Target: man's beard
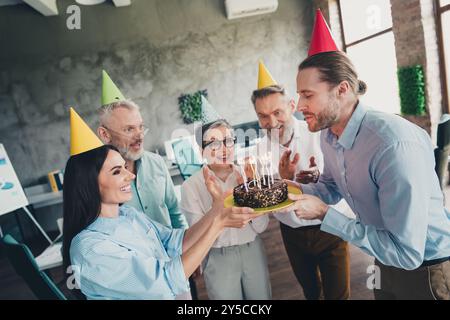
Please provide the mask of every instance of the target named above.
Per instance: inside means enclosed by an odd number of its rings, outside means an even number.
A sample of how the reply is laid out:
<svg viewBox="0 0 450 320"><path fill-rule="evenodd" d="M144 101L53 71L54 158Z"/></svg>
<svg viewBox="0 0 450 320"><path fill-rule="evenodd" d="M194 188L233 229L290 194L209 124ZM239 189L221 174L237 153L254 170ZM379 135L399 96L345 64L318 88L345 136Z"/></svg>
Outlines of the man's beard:
<svg viewBox="0 0 450 320"><path fill-rule="evenodd" d="M129 146L125 147L122 147L116 146L120 153L124 159L130 161L134 161L138 160L143 156L144 152L144 150L142 146L142 140L141 143L141 148L138 152L134 152L130 150Z"/></svg>
<svg viewBox="0 0 450 320"><path fill-rule="evenodd" d="M311 132L316 132L324 129L329 128L338 122L339 116L339 105L335 99L331 99L326 109L318 113L319 114L306 113L306 115L313 115L315 119L315 123L309 124L308 123L308 127Z"/></svg>
<svg viewBox="0 0 450 320"><path fill-rule="evenodd" d="M280 127L272 129L268 129L268 136L271 141L276 142L282 145L285 145L291 141L293 133L294 133L293 121L291 121L291 122L283 124L283 133L281 137L280 134Z"/></svg>

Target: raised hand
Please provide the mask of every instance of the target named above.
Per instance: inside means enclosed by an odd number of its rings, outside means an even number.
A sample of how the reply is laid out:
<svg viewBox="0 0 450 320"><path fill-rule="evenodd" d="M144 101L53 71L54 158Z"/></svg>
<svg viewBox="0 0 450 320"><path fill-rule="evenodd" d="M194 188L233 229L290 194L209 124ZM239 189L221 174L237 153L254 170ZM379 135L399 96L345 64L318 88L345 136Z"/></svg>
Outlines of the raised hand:
<svg viewBox="0 0 450 320"><path fill-rule="evenodd" d="M211 173L209 168L205 165L202 169L206 187L208 191L211 195L213 199L213 202L223 202L224 198L225 198L225 194L222 189L215 176Z"/></svg>
<svg viewBox="0 0 450 320"><path fill-rule="evenodd" d="M252 180L254 179L254 170L252 169L252 165L250 163L251 158L250 157L246 157L245 159L244 157L244 171L247 178L247 179Z"/></svg>
<svg viewBox="0 0 450 320"><path fill-rule="evenodd" d="M292 151L290 150L286 150L280 159L279 166L279 172L280 176L284 179L293 180L294 178L295 173L297 164L300 159L300 156L297 152L291 162L290 158Z"/></svg>
<svg viewBox="0 0 450 320"><path fill-rule="evenodd" d="M236 169L234 169L234 173L236 177L237 181L238 186L239 185L244 183L244 179L241 173Z"/></svg>
<svg viewBox="0 0 450 320"><path fill-rule="evenodd" d="M318 166L317 165L315 162L315 157L313 156L311 156L309 160L310 160L310 166L309 166L310 168Z"/></svg>
<svg viewBox="0 0 450 320"><path fill-rule="evenodd" d="M224 208L224 201L226 197L232 190L223 191L215 176L211 173L209 168L206 166L202 168L206 186L213 199L213 207L216 208L216 212L219 216L219 219L224 223L224 227L228 227L241 228L247 224L250 220L260 215L258 214L253 214L253 209L245 207L238 207ZM243 180L241 177L238 181Z"/></svg>
<svg viewBox="0 0 450 320"><path fill-rule="evenodd" d="M320 176L320 172L315 161L315 157L313 156L311 157L310 158L310 163L309 170L301 170L297 175L296 173L295 181L301 183L305 184L312 183L316 183L318 180Z"/></svg>

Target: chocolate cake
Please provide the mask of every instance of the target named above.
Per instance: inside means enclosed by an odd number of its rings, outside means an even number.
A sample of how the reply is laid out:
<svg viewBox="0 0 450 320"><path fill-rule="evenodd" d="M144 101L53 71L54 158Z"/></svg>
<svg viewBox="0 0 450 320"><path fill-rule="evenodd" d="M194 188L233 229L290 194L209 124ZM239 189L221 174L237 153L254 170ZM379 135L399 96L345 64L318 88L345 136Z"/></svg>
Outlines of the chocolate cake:
<svg viewBox="0 0 450 320"><path fill-rule="evenodd" d="M247 183L248 191L247 191L243 183L233 189L233 195L235 203L238 206L256 208L264 208L276 205L284 201L288 198L288 187L287 183L280 179L274 179L274 184L270 183L270 188L267 183L267 179L261 179L260 182L261 190L254 179Z"/></svg>

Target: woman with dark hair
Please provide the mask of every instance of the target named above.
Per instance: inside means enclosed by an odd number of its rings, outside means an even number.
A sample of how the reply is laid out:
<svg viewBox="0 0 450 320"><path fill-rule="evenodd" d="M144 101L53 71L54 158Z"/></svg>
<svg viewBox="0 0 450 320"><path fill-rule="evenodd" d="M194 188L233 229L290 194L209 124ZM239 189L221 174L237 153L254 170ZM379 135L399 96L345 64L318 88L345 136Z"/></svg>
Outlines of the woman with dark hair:
<svg viewBox="0 0 450 320"><path fill-rule="evenodd" d="M168 228L150 219L144 214L131 207L119 204L129 201L132 195L130 183L135 177L125 166L125 161L115 147L105 145L76 154L70 157L66 166L64 180L64 236L63 251L64 265L72 267L77 284L84 295L89 299L172 299L189 289L188 278L196 269L207 253L217 237L225 227L243 227L250 220L256 216L250 208L223 208L223 194L217 187L215 180L205 171L205 180L214 200L214 219L208 221L209 227L198 233L198 227L192 226L189 230Z"/></svg>

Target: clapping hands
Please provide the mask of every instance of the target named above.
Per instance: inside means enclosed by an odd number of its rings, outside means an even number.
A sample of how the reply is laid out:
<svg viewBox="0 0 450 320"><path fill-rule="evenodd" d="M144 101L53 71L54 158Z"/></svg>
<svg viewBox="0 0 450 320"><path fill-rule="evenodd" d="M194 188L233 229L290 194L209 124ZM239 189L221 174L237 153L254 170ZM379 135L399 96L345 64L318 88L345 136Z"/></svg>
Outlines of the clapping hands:
<svg viewBox="0 0 450 320"><path fill-rule="evenodd" d="M294 177L297 165L300 159L300 155L297 153L295 153L293 160L289 160L292 152L291 150L286 150L283 154L280 159L279 166L279 173L281 177L281 178L289 180L294 180Z"/></svg>
<svg viewBox="0 0 450 320"><path fill-rule="evenodd" d="M297 153L295 153L294 157L291 161L290 158L293 151L290 150L285 151L280 159L279 166L279 170L280 176L284 179L293 180L299 183L307 184L310 183L316 183L320 176L320 172L317 165L315 161L315 157L313 156L310 157L310 164L308 170L301 170L299 173L295 174L298 162L300 161L300 155Z"/></svg>
<svg viewBox="0 0 450 320"><path fill-rule="evenodd" d="M313 155L310 159L310 163L309 170L301 170L295 177L295 181L302 184L315 183L317 182L320 176L320 172L316 163L315 164L315 159Z"/></svg>

